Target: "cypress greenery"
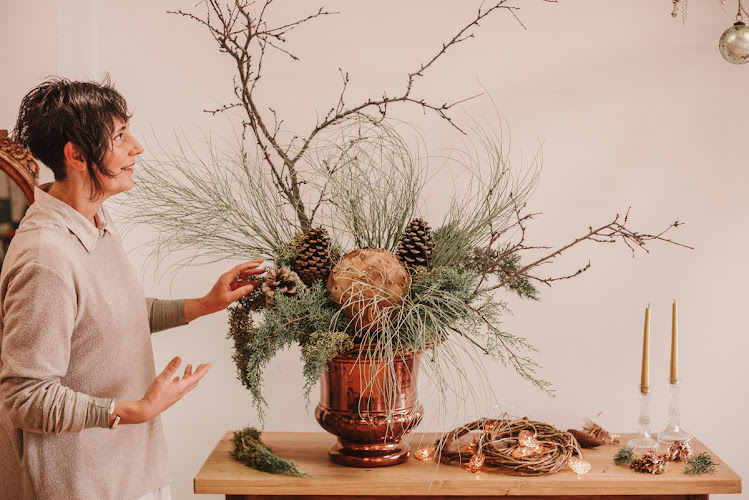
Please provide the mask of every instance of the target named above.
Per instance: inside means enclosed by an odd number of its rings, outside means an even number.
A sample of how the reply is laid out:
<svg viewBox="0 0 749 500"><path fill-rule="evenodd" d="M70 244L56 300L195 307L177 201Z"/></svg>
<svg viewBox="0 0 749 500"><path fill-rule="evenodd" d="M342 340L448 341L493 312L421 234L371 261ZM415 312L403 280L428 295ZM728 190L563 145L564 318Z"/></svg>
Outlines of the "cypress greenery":
<svg viewBox="0 0 749 500"><path fill-rule="evenodd" d="M514 292L520 297L535 300L539 300L538 291L526 275L517 273L522 267L520 264L522 258L518 254L499 250L492 248L477 248L473 249L466 258L466 266L481 274L485 272L486 274L495 276L501 282L509 278L508 284L505 286L510 290Z"/></svg>
<svg viewBox="0 0 749 500"><path fill-rule="evenodd" d="M304 238L304 234L299 233L290 240L275 248L273 252L273 262L278 267L291 267L296 257Z"/></svg>
<svg viewBox="0 0 749 500"><path fill-rule="evenodd" d="M302 357L304 361L303 375L305 379L304 392L307 402L309 405L311 391L323 373L327 368L327 363L343 351L354 349L354 342L352 336L345 332L330 332L325 330L314 332L308 337L308 341L302 346Z"/></svg>
<svg viewBox="0 0 749 500"><path fill-rule="evenodd" d="M251 393L260 418L264 423L264 411L266 404L262 391L264 369L276 353L296 343L301 344L305 366L305 391L307 395L319 378L327 362L340 352L350 347L351 334L347 333L348 322L337 316L338 308L330 299L324 286L318 282L308 289L300 285L297 299L276 294L272 298L273 309L266 309L264 300L259 308L257 300L250 295L238 301L237 305L229 309L229 337L235 340L234 361L237 367L238 378ZM256 326L252 320L252 312L263 309L263 320Z"/></svg>
<svg viewBox="0 0 749 500"><path fill-rule="evenodd" d="M634 460L634 453L632 448L627 447L619 449L614 457L614 463L617 465L624 465L628 466L632 464Z"/></svg>
<svg viewBox="0 0 749 500"><path fill-rule="evenodd" d="M272 450L264 444L261 438L261 433L256 429L251 427L247 427L239 431L234 432L232 440L232 445L231 456L249 467L265 472L277 474L285 473L293 476L302 477L309 477L309 475L299 471L294 461L280 458L273 454Z"/></svg>
<svg viewBox="0 0 749 500"><path fill-rule="evenodd" d="M703 452L687 459L687 464L684 473L693 476L707 473L711 474L715 473L719 464L715 462L707 452Z"/></svg>

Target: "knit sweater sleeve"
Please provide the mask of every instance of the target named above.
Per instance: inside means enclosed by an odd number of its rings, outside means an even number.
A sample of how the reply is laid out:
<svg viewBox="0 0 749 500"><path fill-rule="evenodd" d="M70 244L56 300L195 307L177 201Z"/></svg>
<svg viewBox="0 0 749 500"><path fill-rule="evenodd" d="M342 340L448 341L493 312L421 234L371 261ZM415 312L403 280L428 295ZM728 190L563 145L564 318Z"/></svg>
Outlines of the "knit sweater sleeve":
<svg viewBox="0 0 749 500"><path fill-rule="evenodd" d="M0 372L0 399L14 426L27 431L40 433L80 432L85 426L89 396L66 387L60 382L68 370L72 337L75 324L77 308L77 295L72 286L52 269L35 263L29 263L21 268L15 276L9 279L3 302L4 311L2 343L0 350L2 361Z"/></svg>
<svg viewBox="0 0 749 500"><path fill-rule="evenodd" d="M146 307L148 312L149 324L151 332L152 333L187 324L184 312L184 299L174 300L163 300L152 298L146 298Z"/></svg>

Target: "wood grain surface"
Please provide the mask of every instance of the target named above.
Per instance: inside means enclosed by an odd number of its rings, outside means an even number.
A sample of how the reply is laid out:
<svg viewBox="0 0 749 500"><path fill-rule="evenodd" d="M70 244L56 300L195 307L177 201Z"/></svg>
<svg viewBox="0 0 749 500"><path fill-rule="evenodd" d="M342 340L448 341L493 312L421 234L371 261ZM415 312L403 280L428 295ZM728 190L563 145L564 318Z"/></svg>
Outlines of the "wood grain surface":
<svg viewBox="0 0 749 500"><path fill-rule="evenodd" d="M641 474L613 463L613 456L622 445L602 446L596 449L584 450L584 456L593 466L588 474L579 476L566 467L558 473L544 476L518 476L497 470L487 469L475 474L460 466L417 461L411 457L405 464L382 468L354 468L337 465L329 461L326 450L336 437L326 433L263 432L263 440L279 457L295 460L300 470L311 475L308 479L264 473L247 467L230 457L232 432L223 436L194 479L194 493L224 494L229 498L259 499L268 498L337 498L354 497L361 499L389 497L393 498L448 497L453 499L504 496L528 497L541 496L568 496L572 498L609 498L623 495L631 497L645 495L652 499L703 498L710 494L741 493L741 478L717 456L696 439L691 440L695 452L708 451L720 465L716 473L694 476L684 475L684 464L671 462L663 475ZM416 433L410 440L414 451L422 438L425 444L431 442L431 436ZM620 439L624 444L632 436L624 435Z"/></svg>

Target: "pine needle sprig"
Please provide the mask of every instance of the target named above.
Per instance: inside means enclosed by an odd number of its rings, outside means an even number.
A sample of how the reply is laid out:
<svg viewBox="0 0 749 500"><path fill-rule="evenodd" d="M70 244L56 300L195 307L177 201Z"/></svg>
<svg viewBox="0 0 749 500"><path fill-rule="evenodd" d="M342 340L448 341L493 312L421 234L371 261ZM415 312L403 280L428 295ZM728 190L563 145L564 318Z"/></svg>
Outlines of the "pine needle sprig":
<svg viewBox="0 0 749 500"><path fill-rule="evenodd" d="M687 459L687 464L684 473L692 476L697 475L701 475L706 473L713 474L717 471L717 467L721 464L716 463L707 452L703 452Z"/></svg>
<svg viewBox="0 0 749 500"><path fill-rule="evenodd" d="M329 227L334 229L338 240L356 248L382 248L394 251L405 228L416 212L425 182L425 169L423 163L415 154L402 133L395 126L396 121L374 120L365 116L356 116L343 121L332 130L318 135L305 152L304 159L310 169L308 180L318 192L325 193L324 203L318 203L314 214Z"/></svg>
<svg viewBox="0 0 749 500"><path fill-rule="evenodd" d="M442 225L435 233L434 266L460 267L477 247L482 248L512 226L518 207L522 207L535 189L538 183L542 161L539 153L527 164L519 168L511 166L506 145L495 130L474 121L472 125L478 145L467 139L463 150L454 149L447 161L458 165L461 169L458 177L466 179L467 186L452 197L450 207Z"/></svg>
<svg viewBox="0 0 749 500"><path fill-rule="evenodd" d="M177 137L175 150L157 143L151 158L140 159L146 167L138 171L136 185L121 202L118 210L126 221L126 231L142 223L152 226L157 236L150 244L154 250L154 260L158 265L168 260L173 268L199 263L209 263L228 258L246 259L248 255L271 258L275 250L291 239L299 229L287 205L278 198L276 188L267 177L255 175L258 169L257 158L250 157L239 145L205 132L203 143L192 143L185 137Z"/></svg>
<svg viewBox="0 0 749 500"><path fill-rule="evenodd" d="M292 460L286 460L274 455L271 449L264 444L261 438L261 433L256 429L251 427L247 427L239 431L234 432L232 440L232 445L231 456L251 468L265 472L276 474L287 474L298 477L309 477L309 475L298 470L296 463Z"/></svg>
<svg viewBox="0 0 749 500"><path fill-rule="evenodd" d="M634 459L634 452L632 448L627 447L619 449L614 456L614 463L617 465L622 465L629 466L633 463Z"/></svg>

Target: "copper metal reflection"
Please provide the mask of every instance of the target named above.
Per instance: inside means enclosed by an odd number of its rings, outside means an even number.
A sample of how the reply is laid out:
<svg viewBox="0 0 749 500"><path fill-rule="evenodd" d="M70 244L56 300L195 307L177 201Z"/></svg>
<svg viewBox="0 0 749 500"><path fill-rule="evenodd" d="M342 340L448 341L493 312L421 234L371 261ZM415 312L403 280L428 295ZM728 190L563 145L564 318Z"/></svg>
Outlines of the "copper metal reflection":
<svg viewBox="0 0 749 500"><path fill-rule="evenodd" d="M338 440L329 447L329 456L332 461L343 465L359 467L378 467L394 465L404 462L410 454L409 444L401 442L402 437L419 423L423 410L417 399L416 380L418 365L418 355L406 354L395 358L395 379L388 381L387 370L379 360L371 359L358 349L336 357L329 364L321 379L321 398L315 413L317 420L325 430L337 436ZM388 392L397 394L391 405L387 404ZM396 391L387 391L388 384L395 384Z"/></svg>

